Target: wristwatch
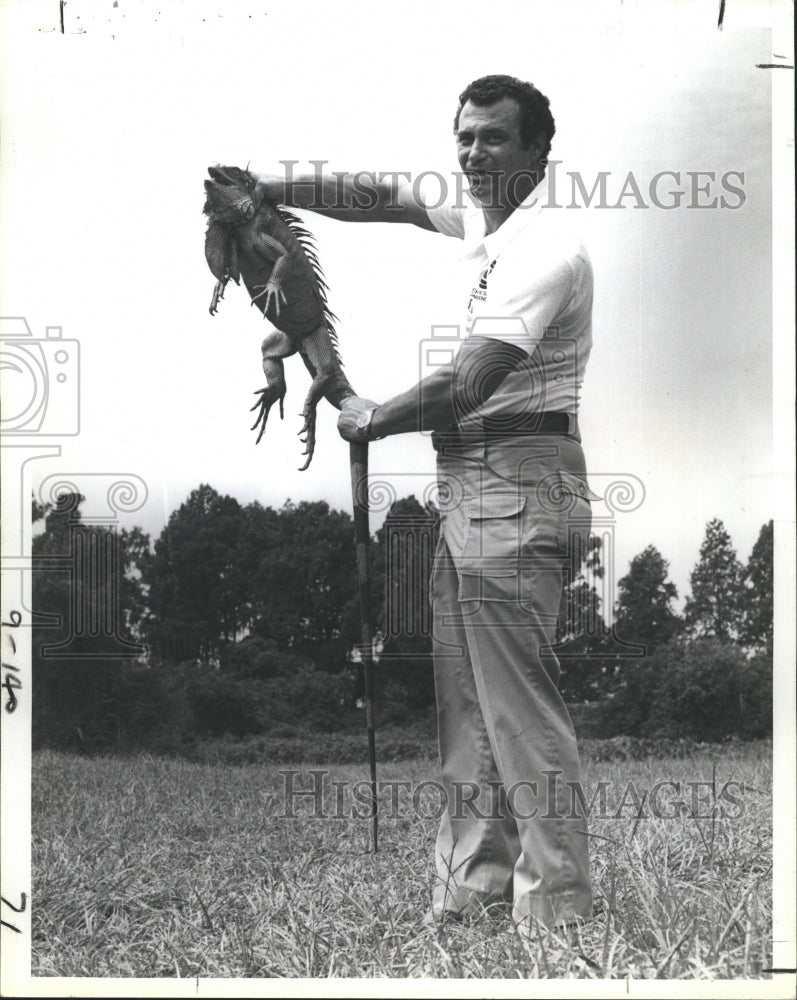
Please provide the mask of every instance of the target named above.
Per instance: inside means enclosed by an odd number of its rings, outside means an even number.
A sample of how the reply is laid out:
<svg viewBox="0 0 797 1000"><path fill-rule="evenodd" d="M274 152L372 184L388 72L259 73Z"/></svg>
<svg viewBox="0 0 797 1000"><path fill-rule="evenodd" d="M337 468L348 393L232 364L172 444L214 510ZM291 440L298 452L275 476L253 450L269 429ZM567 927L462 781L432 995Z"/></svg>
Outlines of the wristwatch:
<svg viewBox="0 0 797 1000"><path fill-rule="evenodd" d="M372 407L361 412L358 416L356 422L356 428L364 432L366 441L371 441L380 440L382 436L371 436L371 425L373 417L377 407Z"/></svg>

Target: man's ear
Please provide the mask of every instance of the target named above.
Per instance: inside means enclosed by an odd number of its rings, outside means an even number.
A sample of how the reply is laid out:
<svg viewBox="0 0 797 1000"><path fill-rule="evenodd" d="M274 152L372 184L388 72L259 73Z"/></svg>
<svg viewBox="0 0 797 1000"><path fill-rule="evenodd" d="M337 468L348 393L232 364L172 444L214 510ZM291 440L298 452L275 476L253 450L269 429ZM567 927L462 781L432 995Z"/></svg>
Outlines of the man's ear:
<svg viewBox="0 0 797 1000"><path fill-rule="evenodd" d="M534 161L540 161L543 157L543 152L547 145L545 133L541 131L530 139L527 148Z"/></svg>

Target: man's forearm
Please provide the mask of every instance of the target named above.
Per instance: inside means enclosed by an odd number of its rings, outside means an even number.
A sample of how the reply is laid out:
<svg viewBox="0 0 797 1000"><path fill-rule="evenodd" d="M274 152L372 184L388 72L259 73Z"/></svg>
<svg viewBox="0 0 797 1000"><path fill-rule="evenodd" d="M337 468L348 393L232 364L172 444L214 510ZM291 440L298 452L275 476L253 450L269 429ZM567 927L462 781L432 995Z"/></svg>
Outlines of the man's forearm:
<svg viewBox="0 0 797 1000"><path fill-rule="evenodd" d="M433 373L417 385L380 405L375 412L371 424L371 436L379 437L413 431L443 429L454 422L456 410L453 388L454 376L453 365L447 365Z"/></svg>
<svg viewBox="0 0 797 1000"><path fill-rule="evenodd" d="M379 406L374 413L371 424L371 435L377 437L419 430L439 430L445 428L482 405L527 355L517 346L481 337L466 339L455 361L442 366L415 386Z"/></svg>
<svg viewBox="0 0 797 1000"><path fill-rule="evenodd" d="M369 221L378 212L385 210L391 192L380 189L385 185L380 185L373 174L360 172L353 174L306 174L287 178L285 182L285 203L290 206L307 209L345 221Z"/></svg>
<svg viewBox="0 0 797 1000"><path fill-rule="evenodd" d="M399 222L410 223L425 229L434 229L423 204L416 195L414 187L408 182L409 174L400 172L374 174L366 171L354 173L320 173L296 175L288 169L285 175L255 174L261 191L270 201L302 209L306 209L343 221L366 222Z"/></svg>

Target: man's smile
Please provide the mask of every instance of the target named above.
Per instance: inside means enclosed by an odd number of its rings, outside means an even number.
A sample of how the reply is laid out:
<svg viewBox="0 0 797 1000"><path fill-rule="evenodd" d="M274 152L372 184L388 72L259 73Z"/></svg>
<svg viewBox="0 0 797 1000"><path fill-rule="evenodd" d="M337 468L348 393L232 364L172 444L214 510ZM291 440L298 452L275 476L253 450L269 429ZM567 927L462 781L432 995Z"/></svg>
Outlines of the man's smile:
<svg viewBox="0 0 797 1000"><path fill-rule="evenodd" d="M498 171L480 170L475 170L471 169L466 171L466 175L471 186L484 186L488 184L496 178Z"/></svg>

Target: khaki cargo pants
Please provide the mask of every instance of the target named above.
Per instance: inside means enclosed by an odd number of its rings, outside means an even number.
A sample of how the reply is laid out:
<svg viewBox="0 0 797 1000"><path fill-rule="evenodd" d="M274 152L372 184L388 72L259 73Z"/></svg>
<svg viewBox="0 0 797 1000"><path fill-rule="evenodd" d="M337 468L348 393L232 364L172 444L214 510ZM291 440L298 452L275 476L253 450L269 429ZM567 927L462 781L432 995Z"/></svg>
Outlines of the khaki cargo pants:
<svg viewBox="0 0 797 1000"><path fill-rule="evenodd" d="M582 799L573 790L581 787L581 771L573 725L558 689L559 664L552 650L564 583L583 556L591 522L591 508L582 449L576 438L556 435L529 435L519 438L445 448L438 454L441 530L432 577L431 594L440 755L447 800L435 847L436 876L433 909L438 916L448 909L464 913L498 901L509 902L516 922L532 919L547 925L593 915L587 832Z"/></svg>

